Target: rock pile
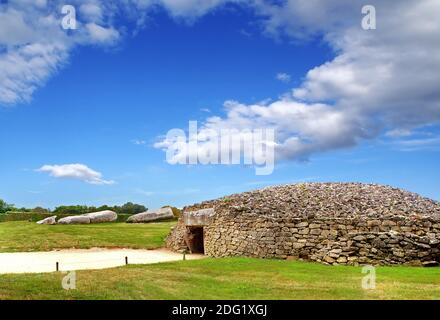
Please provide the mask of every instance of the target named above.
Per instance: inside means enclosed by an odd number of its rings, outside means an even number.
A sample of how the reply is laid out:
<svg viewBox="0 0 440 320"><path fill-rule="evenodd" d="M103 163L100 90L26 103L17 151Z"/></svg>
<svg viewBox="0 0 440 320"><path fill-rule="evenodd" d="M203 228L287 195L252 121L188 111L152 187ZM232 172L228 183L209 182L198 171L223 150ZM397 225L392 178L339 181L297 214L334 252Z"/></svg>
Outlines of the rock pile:
<svg viewBox="0 0 440 320"><path fill-rule="evenodd" d="M342 183L308 183L264 188L260 190L238 194L184 208L184 212L190 212L202 209L213 208L215 213L209 225L204 226L204 248L206 254L217 257L228 256L246 256L268 258L301 258L329 264L395 264L434 265L440 262L440 203L400 189L372 184ZM185 249L186 245L184 239L188 228L182 218L167 239L167 246L175 250Z"/></svg>

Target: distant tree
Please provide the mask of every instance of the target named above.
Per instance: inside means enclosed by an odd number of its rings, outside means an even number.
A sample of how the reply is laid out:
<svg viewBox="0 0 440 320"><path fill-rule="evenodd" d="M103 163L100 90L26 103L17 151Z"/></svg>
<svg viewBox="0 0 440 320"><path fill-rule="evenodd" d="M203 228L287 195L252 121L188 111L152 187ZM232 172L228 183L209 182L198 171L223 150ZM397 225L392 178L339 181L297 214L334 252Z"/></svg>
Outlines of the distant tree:
<svg viewBox="0 0 440 320"><path fill-rule="evenodd" d="M9 210L7 211L12 212L30 212L31 210L32 209L24 208L26 207L16 208L15 206L11 206Z"/></svg>
<svg viewBox="0 0 440 320"><path fill-rule="evenodd" d="M103 205L101 206L97 208L96 207L96 211L102 211L109 210L117 212L114 209L114 207L111 207L107 205Z"/></svg>
<svg viewBox="0 0 440 320"><path fill-rule="evenodd" d="M137 204L135 204L131 202L128 202L123 205L119 207L117 206L116 206L113 208L115 212L120 213L129 214L131 215L147 211L147 209L145 206Z"/></svg>
<svg viewBox="0 0 440 320"><path fill-rule="evenodd" d="M102 211L104 210L98 210L100 209L94 206L90 206L89 208L88 206L88 213L93 212Z"/></svg>
<svg viewBox="0 0 440 320"><path fill-rule="evenodd" d="M50 210L45 208L40 207L36 207L32 209L32 212L39 213L43 214L50 213Z"/></svg>
<svg viewBox="0 0 440 320"><path fill-rule="evenodd" d="M113 211L117 213L125 214L129 214L131 215L147 211L147 209L145 206L129 202L121 206L113 206L103 205L98 207L92 206L79 205L69 206L57 206L53 212L55 214L59 214L78 215L93 212L109 210Z"/></svg>
<svg viewBox="0 0 440 320"><path fill-rule="evenodd" d="M78 205L74 206L62 206L56 207L54 211L53 212L57 214L62 214L77 215L84 214L89 212L89 207L84 205Z"/></svg>
<svg viewBox="0 0 440 320"><path fill-rule="evenodd" d="M4 200L0 199L0 214L3 214L14 209L14 206L11 204L7 204Z"/></svg>

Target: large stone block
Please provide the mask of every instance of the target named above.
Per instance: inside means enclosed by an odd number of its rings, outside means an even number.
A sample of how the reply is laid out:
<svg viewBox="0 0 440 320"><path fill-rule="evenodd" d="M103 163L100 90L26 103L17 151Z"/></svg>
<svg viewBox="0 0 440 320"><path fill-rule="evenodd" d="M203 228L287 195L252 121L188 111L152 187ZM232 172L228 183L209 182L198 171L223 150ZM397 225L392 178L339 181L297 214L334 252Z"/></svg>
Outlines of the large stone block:
<svg viewBox="0 0 440 320"><path fill-rule="evenodd" d="M163 208L162 208L154 210L149 210L146 212L130 216L127 220L127 223L146 223L165 220L172 219L174 218L174 216L171 208L167 207Z"/></svg>
<svg viewBox="0 0 440 320"><path fill-rule="evenodd" d="M42 225L52 225L56 224L56 217L58 216L53 216L46 218L35 223Z"/></svg>
<svg viewBox="0 0 440 320"><path fill-rule="evenodd" d="M86 216L78 215L80 216L71 216L63 218L58 221L58 224L90 224L90 218Z"/></svg>
<svg viewBox="0 0 440 320"><path fill-rule="evenodd" d="M205 226L210 224L215 214L215 212L213 208L210 208L206 209L200 209L202 210L184 212L183 214L184 224L187 226Z"/></svg>
<svg viewBox="0 0 440 320"><path fill-rule="evenodd" d="M112 222L117 220L117 214L114 212L109 210L105 210L105 211L96 212L84 214L83 216L90 218L90 223L95 223Z"/></svg>

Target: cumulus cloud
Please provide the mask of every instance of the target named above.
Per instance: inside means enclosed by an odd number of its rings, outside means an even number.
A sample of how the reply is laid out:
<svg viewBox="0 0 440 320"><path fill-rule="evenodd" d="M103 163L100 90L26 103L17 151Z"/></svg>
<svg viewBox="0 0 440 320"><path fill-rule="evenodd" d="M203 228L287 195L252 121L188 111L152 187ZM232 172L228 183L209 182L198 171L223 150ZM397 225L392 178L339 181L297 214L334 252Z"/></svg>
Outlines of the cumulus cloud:
<svg viewBox="0 0 440 320"><path fill-rule="evenodd" d="M70 3L81 10L77 10L77 30L66 31L61 28L61 23L63 16L61 10L63 3L59 1L23 1L12 1L0 5L0 52L0 104L7 105L30 101L33 93L36 89L44 85L47 80L61 69L68 61L72 49L77 46L94 44L103 45L111 45L117 41L119 34L112 26L110 16L104 17L98 12L107 5L98 1L93 0L81 1L71 1ZM82 20L82 16L87 22Z"/></svg>
<svg viewBox="0 0 440 320"><path fill-rule="evenodd" d="M253 4L257 13L264 21L264 32L268 35L279 39L285 37L299 41L305 41L318 36L334 50L335 58L310 70L301 84L278 100L270 103L248 104L234 102L225 104L225 115L207 118L200 130L228 127L242 128L268 127L275 128L277 135L277 159L306 159L315 153L354 146L363 139L372 139L388 131L388 137L396 138L400 135L410 135L414 129L438 124L440 120L440 92L437 87L440 80L440 43L437 38L440 33L440 21L438 17L440 2L435 0L412 1L408 0L398 1L374 0L368 2L376 7L377 17L377 30L367 30L361 29L362 3L350 0L335 1L317 0L290 0L279 3L255 0ZM426 141L410 141L403 144L426 144ZM202 142L198 144L201 150L210 147ZM164 147L159 142L156 147Z"/></svg>
<svg viewBox="0 0 440 320"><path fill-rule="evenodd" d="M248 105L233 101L227 101L224 106L226 111L226 117L213 116L208 118L198 130L199 141L197 150L188 150L196 154L207 154L212 147L210 139L223 130L237 130L241 133L240 138L245 145L253 145L255 137L245 134L247 130L274 129L276 133L276 143L274 147L278 157L285 159L294 158L304 160L312 153L318 150L323 151L356 145L358 138L368 135L361 128L356 117L342 112L328 105L319 103L309 104L300 102L288 97L274 102ZM154 146L164 150L176 143L172 136L157 142ZM187 154L183 152L174 154L173 161L178 162L194 154ZM261 144L267 143L262 136ZM239 149L232 152L240 150L241 144L235 146ZM227 146L229 148L234 146Z"/></svg>
<svg viewBox="0 0 440 320"><path fill-rule="evenodd" d="M76 10L77 29L66 31L61 28L61 23L64 16L61 9L66 3L60 0L47 1L43 0L22 0L0 3L0 105L10 105L30 101L35 90L43 86L48 79L59 71L69 60L70 54L76 46L95 45L107 46L117 44L126 29L125 25L118 25L123 20L117 18L122 17L126 20L133 20L138 29L143 27L150 12L159 6L164 7L173 18L192 21L226 2L240 2L240 0L128 0L113 2L101 0L71 0L68 4L73 6Z"/></svg>
<svg viewBox="0 0 440 320"><path fill-rule="evenodd" d="M45 165L36 170L39 172L44 172L49 173L49 175L56 178L73 179L80 180L90 184L101 185L110 185L116 183L111 180L104 180L101 173L94 170L83 164L65 164L63 165Z"/></svg>
<svg viewBox="0 0 440 320"><path fill-rule="evenodd" d="M367 3L376 7L377 17L377 30L362 30L361 25L363 4L357 1L297 0L276 1L256 0L246 1L232 0L125 0L117 3L97 0L73 0L69 3L77 7L78 29L68 33L60 28L62 1L34 1L22 0L0 5L0 104L12 104L30 100L34 91L41 86L66 63L73 48L83 45L114 45L122 37L121 27L115 22L118 15L137 21L138 28L152 9L158 6L165 8L172 17L192 20L210 12L226 3L240 3L252 8L265 34L273 38L304 41L318 37L333 49L334 58L308 71L302 83L276 101L253 104L230 102L225 103L225 114L207 118L199 130L229 127L239 129L266 126L274 128L277 133L277 155L282 158L305 159L314 153L353 146L363 139L371 139L387 131L390 138L398 138L399 133L407 133L428 125L437 125L440 120L440 92L437 87L440 80L440 43L437 38L440 33L440 2L436 0L402 1L372 0Z"/></svg>

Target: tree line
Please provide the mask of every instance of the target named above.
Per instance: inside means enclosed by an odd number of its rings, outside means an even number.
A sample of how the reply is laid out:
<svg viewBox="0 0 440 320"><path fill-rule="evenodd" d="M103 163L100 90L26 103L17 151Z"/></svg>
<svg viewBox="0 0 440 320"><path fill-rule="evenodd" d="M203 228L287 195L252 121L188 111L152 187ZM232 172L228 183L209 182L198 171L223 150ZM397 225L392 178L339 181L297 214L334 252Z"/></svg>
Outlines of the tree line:
<svg viewBox="0 0 440 320"><path fill-rule="evenodd" d="M115 212L119 214L135 214L147 211L147 208L143 205L128 202L120 206L113 206L103 205L98 207L94 206L80 205L58 206L53 210L46 208L39 207L33 208L16 208L13 204L9 204L0 198L0 214L4 214L8 212L25 212L46 213L63 214L76 215L106 210L110 210Z"/></svg>

